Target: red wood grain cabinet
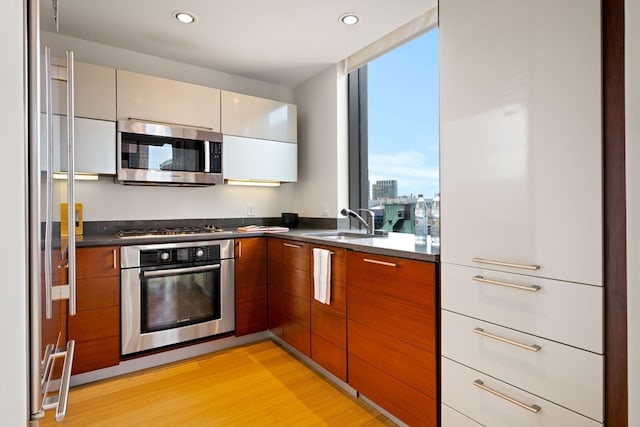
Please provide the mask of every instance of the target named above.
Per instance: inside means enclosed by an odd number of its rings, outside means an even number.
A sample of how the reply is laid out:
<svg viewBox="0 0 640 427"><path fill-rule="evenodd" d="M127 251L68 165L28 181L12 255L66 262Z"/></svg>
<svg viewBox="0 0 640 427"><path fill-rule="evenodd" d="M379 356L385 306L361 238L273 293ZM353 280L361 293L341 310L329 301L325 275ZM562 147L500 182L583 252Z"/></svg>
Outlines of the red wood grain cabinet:
<svg viewBox="0 0 640 427"><path fill-rule="evenodd" d="M255 237L252 238L235 239L235 299L236 303L235 320L235 336L240 336L267 330L267 239L263 237Z"/></svg>
<svg viewBox="0 0 640 427"><path fill-rule="evenodd" d="M347 256L348 348L348 383L365 396L375 402L411 426L437 426L437 396L436 269L433 263L349 251Z"/></svg>
<svg viewBox="0 0 640 427"><path fill-rule="evenodd" d="M72 370L72 374L78 374L119 364L120 350L120 291L118 247L112 246L102 247L85 247L77 249L77 314L68 318L68 337L76 341L75 352Z"/></svg>

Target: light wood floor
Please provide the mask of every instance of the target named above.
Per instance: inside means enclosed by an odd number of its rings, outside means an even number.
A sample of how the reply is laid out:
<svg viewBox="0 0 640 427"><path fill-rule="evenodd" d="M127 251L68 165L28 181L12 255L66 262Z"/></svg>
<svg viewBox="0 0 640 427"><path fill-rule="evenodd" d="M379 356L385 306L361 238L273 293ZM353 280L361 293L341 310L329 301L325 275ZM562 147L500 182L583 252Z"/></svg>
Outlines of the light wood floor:
<svg viewBox="0 0 640 427"><path fill-rule="evenodd" d="M178 426L391 426L395 425L369 405L345 393L296 359L272 341L261 342L134 373L103 381L71 388L66 419L60 425L53 420L52 410L48 412L41 426Z"/></svg>

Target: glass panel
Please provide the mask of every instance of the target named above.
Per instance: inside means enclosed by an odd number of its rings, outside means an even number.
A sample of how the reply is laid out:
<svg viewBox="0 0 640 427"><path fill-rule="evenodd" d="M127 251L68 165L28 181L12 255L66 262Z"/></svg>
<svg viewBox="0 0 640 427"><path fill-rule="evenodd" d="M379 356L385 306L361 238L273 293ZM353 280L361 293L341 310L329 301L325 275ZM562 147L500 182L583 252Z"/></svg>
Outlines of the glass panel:
<svg viewBox="0 0 640 427"><path fill-rule="evenodd" d="M210 272L181 274L158 277L144 278L142 282L142 308L141 329L143 333L168 329L214 320L220 318L220 294L219 271Z"/></svg>
<svg viewBox="0 0 640 427"><path fill-rule="evenodd" d="M194 172L204 172L205 155L204 150L204 141L158 137L152 137L134 134L122 134L122 167L132 169L181 171Z"/></svg>

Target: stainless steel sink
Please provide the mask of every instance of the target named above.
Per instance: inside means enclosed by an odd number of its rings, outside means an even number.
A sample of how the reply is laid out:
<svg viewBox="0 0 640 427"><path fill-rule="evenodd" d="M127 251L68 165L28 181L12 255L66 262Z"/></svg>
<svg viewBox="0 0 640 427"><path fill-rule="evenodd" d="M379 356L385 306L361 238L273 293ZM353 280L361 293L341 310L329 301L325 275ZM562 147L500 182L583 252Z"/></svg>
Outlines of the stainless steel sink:
<svg viewBox="0 0 640 427"><path fill-rule="evenodd" d="M307 236L323 238L335 240L343 240L360 239L369 238L386 237L386 234L376 234L372 235L364 233L341 231L331 231L327 232L321 232L304 234Z"/></svg>

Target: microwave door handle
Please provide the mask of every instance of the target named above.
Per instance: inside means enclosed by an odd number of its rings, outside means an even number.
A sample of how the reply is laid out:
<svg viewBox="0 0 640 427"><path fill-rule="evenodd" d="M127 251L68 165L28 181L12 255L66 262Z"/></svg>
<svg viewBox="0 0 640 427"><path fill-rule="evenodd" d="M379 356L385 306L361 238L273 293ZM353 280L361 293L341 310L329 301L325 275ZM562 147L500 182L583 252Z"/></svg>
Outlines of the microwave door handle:
<svg viewBox="0 0 640 427"><path fill-rule="evenodd" d="M204 172L212 172L210 158L211 160L211 146L212 142L208 141L204 141Z"/></svg>
<svg viewBox="0 0 640 427"><path fill-rule="evenodd" d="M210 265L202 266L181 268L169 269L158 270L144 271L140 272L142 277L161 277L171 275L189 273L203 272L216 270L220 269L221 265L219 264Z"/></svg>

